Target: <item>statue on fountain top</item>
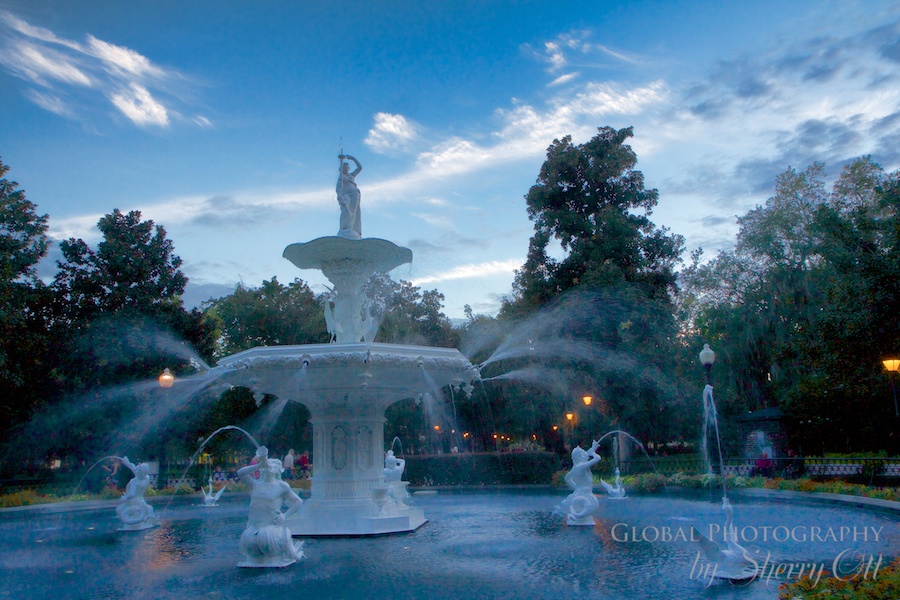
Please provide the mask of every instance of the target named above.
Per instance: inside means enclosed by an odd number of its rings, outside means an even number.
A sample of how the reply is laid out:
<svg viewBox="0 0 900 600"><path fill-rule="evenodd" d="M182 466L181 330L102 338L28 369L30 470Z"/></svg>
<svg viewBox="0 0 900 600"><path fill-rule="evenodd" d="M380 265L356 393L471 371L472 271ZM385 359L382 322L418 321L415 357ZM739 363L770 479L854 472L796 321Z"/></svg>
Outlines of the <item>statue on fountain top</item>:
<svg viewBox="0 0 900 600"><path fill-rule="evenodd" d="M250 488L250 508L246 527L240 538L240 548L245 559L237 564L242 567L285 567L303 558L302 546L304 542L293 542L290 530L284 525L285 519L298 510L303 502L280 476L284 470L280 459L268 457L268 449L264 446L260 446L256 453L257 462L240 469L237 473L242 482ZM262 476L255 480L252 475L258 471ZM281 509L285 503L290 507L282 514Z"/></svg>
<svg viewBox="0 0 900 600"><path fill-rule="evenodd" d="M126 488L116 512L123 524L118 530L122 531L136 531L156 527L159 523L153 509L144 499L144 495L150 485L149 468L146 463L133 464L126 456L121 459L122 464L128 468L134 473L134 477L126 484Z"/></svg>
<svg viewBox="0 0 900 600"><path fill-rule="evenodd" d="M341 210L338 237L350 239L361 239L361 217L360 206L361 194L354 177L359 174L362 169L361 165L355 157L341 153L338 157L341 165L336 186L337 198ZM350 165L344 159L349 159L355 163L356 169L350 173Z"/></svg>
<svg viewBox="0 0 900 600"><path fill-rule="evenodd" d="M599 503L593 492L593 476L591 470L592 466L600 461L601 457L596 452L600 441L594 440L588 452L578 446L572 451L573 467L565 476L565 481L573 491L568 497L556 507L556 511L566 515L566 521L567 525L586 526L594 526L593 513L599 509Z"/></svg>

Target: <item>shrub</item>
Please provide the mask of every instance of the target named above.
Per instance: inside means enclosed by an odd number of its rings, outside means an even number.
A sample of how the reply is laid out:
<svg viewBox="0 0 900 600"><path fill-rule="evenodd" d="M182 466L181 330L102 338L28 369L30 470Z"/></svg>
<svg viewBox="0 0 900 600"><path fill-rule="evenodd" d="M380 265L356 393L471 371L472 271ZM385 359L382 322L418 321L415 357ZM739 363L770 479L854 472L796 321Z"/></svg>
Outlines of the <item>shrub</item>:
<svg viewBox="0 0 900 600"><path fill-rule="evenodd" d="M495 453L424 455L407 456L405 477L413 486L422 485L482 485L505 484L550 484L554 475L562 466L559 455L547 452L511 452L507 453Z"/></svg>
<svg viewBox="0 0 900 600"><path fill-rule="evenodd" d="M654 473L648 474L635 475L632 484L635 492L654 492L665 486L667 482L665 477Z"/></svg>
<svg viewBox="0 0 900 600"><path fill-rule="evenodd" d="M779 600L879 600L891 598L896 598L897 590L900 590L900 557L874 574L870 573L865 579L860 575L847 581L833 577L824 578L819 581L817 586L815 580L808 577L804 577L793 583L782 583L779 589Z"/></svg>

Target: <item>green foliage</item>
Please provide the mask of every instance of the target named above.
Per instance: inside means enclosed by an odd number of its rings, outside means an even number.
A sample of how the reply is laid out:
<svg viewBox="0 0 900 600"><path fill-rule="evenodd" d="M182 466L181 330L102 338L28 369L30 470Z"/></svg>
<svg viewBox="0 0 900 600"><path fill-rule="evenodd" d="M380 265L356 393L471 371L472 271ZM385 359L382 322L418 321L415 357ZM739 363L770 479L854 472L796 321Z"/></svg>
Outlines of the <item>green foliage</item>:
<svg viewBox="0 0 900 600"><path fill-rule="evenodd" d="M101 314L108 314L126 310L147 316L158 313L167 304L177 303L187 281L186 277L179 269L183 261L173 253L174 247L172 241L166 238L165 229L151 221L141 221L141 211L132 211L125 214L116 209L98 222L98 227L104 238L94 251L83 240L71 238L59 243L64 259L59 264L60 270L53 282L64 304L62 315L71 325L89 321Z"/></svg>
<svg viewBox="0 0 900 600"><path fill-rule="evenodd" d="M495 453L423 455L407 455L405 476L413 486L429 485L487 485L510 484L549 484L553 475L560 468L560 459L558 455L546 452L510 452L506 453Z"/></svg>
<svg viewBox="0 0 900 600"><path fill-rule="evenodd" d="M900 558L896 558L890 565L882 567L876 573L874 569L867 573L844 574L840 577L826 576L819 580L806 576L793 583L783 583L779 588L779 600L883 600L897 597L897 590L900 590Z"/></svg>
<svg viewBox="0 0 900 600"><path fill-rule="evenodd" d="M504 304L503 313L506 317L526 315L573 287L637 286L644 298L667 302L669 294L675 291L674 267L679 262L683 244L682 236L670 235L666 229L656 229L648 217L658 200L658 191L644 189L643 174L633 169L638 158L625 142L633 133L631 128L619 130L604 127L587 143L574 146L570 136L555 141L549 148L537 182L526 195L529 217L535 224L535 233L530 242L526 263L516 275L513 300ZM548 257L547 248L552 238L557 241L568 256L558 262Z"/></svg>
<svg viewBox="0 0 900 600"><path fill-rule="evenodd" d="M900 205L900 186L897 173L888 175L867 156L846 166L830 192L826 190L824 166L816 163L801 173L790 169L777 178L773 197L741 218L735 249L703 263L701 251L694 254L693 264L682 273L681 313L686 340L696 348L708 341L717 353L716 370L716 388L720 411L727 416L777 404L788 416L789 436L808 454L837 450L854 452L886 448L900 453L900 440L895 433L888 381L881 366L881 359L897 353L896 341L900 338L900 314L893 308L900 293L900 231L897 216Z"/></svg>
<svg viewBox="0 0 900 600"><path fill-rule="evenodd" d="M47 385L45 362L52 342L47 333L47 311L50 301L46 288L37 277L36 265L46 254L49 244L47 236L48 215L37 215L36 205L27 199L24 191L18 188L18 183L4 178L10 168L0 161L0 426L3 430L26 419L45 402L45 392L54 390L52 384Z"/></svg>
<svg viewBox="0 0 900 600"><path fill-rule="evenodd" d="M328 338L322 309L308 284L298 278L286 286L273 277L255 289L239 284L231 295L207 302L205 308L207 315L218 322L220 338L216 356L225 356L258 346L326 343Z"/></svg>
<svg viewBox="0 0 900 600"><path fill-rule="evenodd" d="M375 312L383 316L376 342L421 345L444 347L458 347L459 338L448 317L442 312L444 296L435 290L422 291L417 287L406 281L395 282L385 274L374 274L365 286L364 291L375 306Z"/></svg>
<svg viewBox="0 0 900 600"><path fill-rule="evenodd" d="M668 441L683 435L692 416L682 408L684 396L678 373L679 348L672 296L677 292L674 268L680 261L683 239L655 226L648 218L658 200L658 191L645 189L643 174L634 169L638 159L626 141L633 133L631 128L617 130L604 126L590 141L576 146L569 135L552 143L535 185L526 195L527 211L535 227L524 266L516 274L512 296L504 301L499 318L529 332L521 336L540 341L556 340L562 348L585 348L584 356L565 362L565 350L540 359L538 367L552 369L556 375L543 380L565 379L566 384L550 390L550 402L565 405L571 401L572 390L583 390L599 398L595 428L614 423L644 441ZM550 257L549 246L557 242L566 256L558 260ZM526 369L534 365L516 364L511 368ZM557 415L563 414L558 407L552 407Z"/></svg>

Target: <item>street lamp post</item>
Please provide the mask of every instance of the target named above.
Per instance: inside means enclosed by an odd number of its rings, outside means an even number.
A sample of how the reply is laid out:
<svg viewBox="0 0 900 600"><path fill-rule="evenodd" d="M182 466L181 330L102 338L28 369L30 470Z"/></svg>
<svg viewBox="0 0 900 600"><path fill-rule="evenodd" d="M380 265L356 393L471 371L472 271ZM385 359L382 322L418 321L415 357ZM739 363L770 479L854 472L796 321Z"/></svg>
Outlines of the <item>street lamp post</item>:
<svg viewBox="0 0 900 600"><path fill-rule="evenodd" d="M895 382L898 370L900 370L900 359L887 359L882 361L886 369L890 373L891 379L891 383L895 412L895 417L900 417L900 410L898 410L898 405L896 388L896 384Z"/></svg>
<svg viewBox="0 0 900 600"><path fill-rule="evenodd" d="M566 412L565 416L569 425L570 436L569 437L569 441L570 449L574 444L574 419L575 415L574 412Z"/></svg>
<svg viewBox="0 0 900 600"><path fill-rule="evenodd" d="M592 415L589 410L586 414L586 424L589 431L590 439L594 439L593 437L594 433L592 429L593 427L593 420ZM594 398L590 395L585 395L582 397L582 401L586 409L590 406Z"/></svg>
<svg viewBox="0 0 900 600"><path fill-rule="evenodd" d="M715 352L710 348L709 344L704 344L703 350L700 352L699 357L700 361L704 368L706 373L706 384L712 386L712 367L715 360Z"/></svg>
<svg viewBox="0 0 900 600"><path fill-rule="evenodd" d="M169 420L166 418L160 437L159 466L159 471L157 475L157 487L161 489L165 488L168 476L168 465L166 464L167 456L166 447L167 439L167 431ZM161 388L168 389L173 387L175 379L169 368L165 368L158 378L158 382Z"/></svg>

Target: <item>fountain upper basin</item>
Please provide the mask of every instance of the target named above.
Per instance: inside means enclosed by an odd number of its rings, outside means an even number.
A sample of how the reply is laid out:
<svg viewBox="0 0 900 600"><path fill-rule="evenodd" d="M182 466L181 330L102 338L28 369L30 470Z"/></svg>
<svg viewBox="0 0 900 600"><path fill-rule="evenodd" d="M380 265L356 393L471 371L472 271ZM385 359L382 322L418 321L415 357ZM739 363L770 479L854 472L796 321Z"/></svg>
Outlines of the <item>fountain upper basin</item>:
<svg viewBox="0 0 900 600"><path fill-rule="evenodd" d="M236 385L244 385L257 391L297 401L308 406L311 410L335 403L369 404L382 411L394 402L426 393L436 394L440 388L450 385L459 388L478 378L478 370L456 349L377 343L356 343L258 347L222 359L216 368L219 381Z"/></svg>

